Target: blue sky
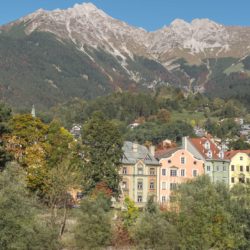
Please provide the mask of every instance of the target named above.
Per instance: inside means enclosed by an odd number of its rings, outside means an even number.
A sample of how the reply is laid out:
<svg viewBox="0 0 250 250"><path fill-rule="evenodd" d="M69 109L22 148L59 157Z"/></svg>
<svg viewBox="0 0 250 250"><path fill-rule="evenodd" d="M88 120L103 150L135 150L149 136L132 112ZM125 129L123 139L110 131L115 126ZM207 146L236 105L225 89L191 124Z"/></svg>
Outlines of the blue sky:
<svg viewBox="0 0 250 250"><path fill-rule="evenodd" d="M169 24L173 19L180 18L189 21L195 18L208 18L225 25L237 25L250 26L250 0L169 0L94 0L90 1L78 0L0 0L0 25L17 19L40 8L50 10L58 8L67 8L72 6L76 3L91 2L113 17L124 21L132 25L144 28L151 31L162 27Z"/></svg>

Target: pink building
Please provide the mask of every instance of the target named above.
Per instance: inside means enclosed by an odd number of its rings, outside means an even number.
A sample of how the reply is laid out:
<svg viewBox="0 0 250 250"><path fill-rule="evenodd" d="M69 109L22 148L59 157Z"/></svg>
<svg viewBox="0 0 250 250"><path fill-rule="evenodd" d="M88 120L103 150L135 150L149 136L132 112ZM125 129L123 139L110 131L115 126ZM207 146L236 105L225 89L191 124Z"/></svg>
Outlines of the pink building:
<svg viewBox="0 0 250 250"><path fill-rule="evenodd" d="M156 158L158 158L160 162L161 166L159 173L160 174L159 179L160 183L159 188L160 188L159 193L159 201L162 203L168 201L172 190L175 190L178 184L185 182L198 176L204 174L204 162L195 158L190 152L184 149L178 148L174 148L170 149L164 150L157 152Z"/></svg>

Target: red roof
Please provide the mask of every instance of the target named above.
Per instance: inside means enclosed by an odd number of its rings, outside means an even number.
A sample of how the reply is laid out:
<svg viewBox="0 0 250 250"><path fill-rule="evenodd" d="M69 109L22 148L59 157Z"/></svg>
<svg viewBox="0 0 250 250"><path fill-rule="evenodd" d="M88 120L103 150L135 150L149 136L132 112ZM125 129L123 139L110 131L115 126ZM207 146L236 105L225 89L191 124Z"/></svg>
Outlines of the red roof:
<svg viewBox="0 0 250 250"><path fill-rule="evenodd" d="M245 153L249 155L250 155L250 150L230 150L232 151L227 151L225 154L225 158L230 159L231 159L238 153Z"/></svg>
<svg viewBox="0 0 250 250"><path fill-rule="evenodd" d="M200 138L189 138L189 140L193 145L199 152L204 158L209 159L208 154L209 151L211 151L212 155L211 159L220 159L219 157L219 153L220 151L214 142L212 142L210 138L204 137ZM208 142L209 142L210 146L210 148L208 149L205 148L205 143Z"/></svg>

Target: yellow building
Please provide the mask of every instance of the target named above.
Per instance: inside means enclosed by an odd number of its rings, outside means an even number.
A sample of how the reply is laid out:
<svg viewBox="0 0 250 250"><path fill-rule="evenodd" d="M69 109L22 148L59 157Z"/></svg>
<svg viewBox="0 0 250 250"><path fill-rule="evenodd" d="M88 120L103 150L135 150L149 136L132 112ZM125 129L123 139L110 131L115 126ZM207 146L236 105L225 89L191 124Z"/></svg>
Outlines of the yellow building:
<svg viewBox="0 0 250 250"><path fill-rule="evenodd" d="M239 183L250 183L250 150L234 150L226 153L226 158L230 160L229 175L229 186L232 187L236 184Z"/></svg>

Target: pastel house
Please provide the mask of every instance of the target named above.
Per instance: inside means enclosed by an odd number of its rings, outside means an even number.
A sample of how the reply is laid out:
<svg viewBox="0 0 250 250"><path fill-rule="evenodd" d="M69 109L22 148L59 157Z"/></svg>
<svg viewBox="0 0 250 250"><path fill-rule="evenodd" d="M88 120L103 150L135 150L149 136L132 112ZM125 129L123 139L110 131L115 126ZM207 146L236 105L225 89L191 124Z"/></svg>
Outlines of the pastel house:
<svg viewBox="0 0 250 250"><path fill-rule="evenodd" d="M230 159L229 176L229 186L232 187L236 184L239 183L250 183L250 150L232 150L234 151L230 151L226 152L226 157L229 161Z"/></svg>
<svg viewBox="0 0 250 250"><path fill-rule="evenodd" d="M170 198L172 191L176 189L178 185L194 178L200 175L204 174L204 161L198 159L191 153L185 149L179 148L173 148L164 151L164 150L157 153L156 156L158 158L161 165L159 175L159 195L158 200L161 204L167 202Z"/></svg>

